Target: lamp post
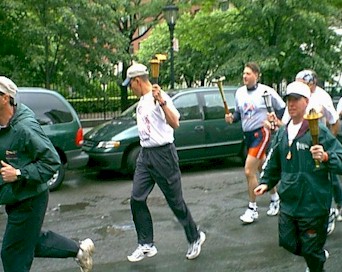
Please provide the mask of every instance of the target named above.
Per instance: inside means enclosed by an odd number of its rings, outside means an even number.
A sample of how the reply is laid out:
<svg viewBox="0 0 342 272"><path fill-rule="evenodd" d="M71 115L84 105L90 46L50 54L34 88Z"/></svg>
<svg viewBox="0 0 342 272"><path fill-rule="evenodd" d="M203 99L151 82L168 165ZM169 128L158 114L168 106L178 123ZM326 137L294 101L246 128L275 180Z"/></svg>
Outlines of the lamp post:
<svg viewBox="0 0 342 272"><path fill-rule="evenodd" d="M170 85L171 89L174 89L174 80L175 82L174 75L174 51L173 44L174 34L174 30L178 14L178 7L172 4L171 5L165 6L163 9L164 17L168 25L170 34Z"/></svg>

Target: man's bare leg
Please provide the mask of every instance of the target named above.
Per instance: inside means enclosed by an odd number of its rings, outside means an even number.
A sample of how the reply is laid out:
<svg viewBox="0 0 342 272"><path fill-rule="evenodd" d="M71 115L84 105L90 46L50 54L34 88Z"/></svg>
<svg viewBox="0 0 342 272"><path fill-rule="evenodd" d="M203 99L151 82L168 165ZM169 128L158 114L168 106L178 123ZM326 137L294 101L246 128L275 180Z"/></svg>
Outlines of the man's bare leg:
<svg viewBox="0 0 342 272"><path fill-rule="evenodd" d="M240 215L240 220L244 222L245 223L253 223L258 217L257 206L256 201L256 197L254 194L254 188L258 186L257 174L261 160L254 157L250 155L248 155L246 159L245 166L245 174L247 181L248 195L249 199L249 203L248 207L245 212L241 217Z"/></svg>

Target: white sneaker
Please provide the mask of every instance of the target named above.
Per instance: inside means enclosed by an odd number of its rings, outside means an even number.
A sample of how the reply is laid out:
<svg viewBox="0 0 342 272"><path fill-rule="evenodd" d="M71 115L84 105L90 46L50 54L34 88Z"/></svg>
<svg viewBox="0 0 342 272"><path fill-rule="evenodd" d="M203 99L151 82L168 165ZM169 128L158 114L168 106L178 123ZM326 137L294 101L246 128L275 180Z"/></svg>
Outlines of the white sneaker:
<svg viewBox="0 0 342 272"><path fill-rule="evenodd" d="M94 252L95 248L93 241L90 239L88 238L80 242L80 249L77 255L76 260L76 261L80 267L81 271L84 272L90 272L92 269L93 265L93 261L92 256Z"/></svg>
<svg viewBox="0 0 342 272"><path fill-rule="evenodd" d="M186 258L190 260L194 259L198 257L201 251L201 247L204 242L205 242L206 238L206 236L204 232L200 231L199 234L199 238L194 242L189 245L188 250L186 256Z"/></svg>
<svg viewBox="0 0 342 272"><path fill-rule="evenodd" d="M330 256L329 252L327 251L329 250L324 249L324 251L326 259L328 259Z"/></svg>
<svg viewBox="0 0 342 272"><path fill-rule="evenodd" d="M328 225L327 230L327 234L329 235L334 231L335 227L335 220L337 216L337 210L333 208L331 208L330 211Z"/></svg>
<svg viewBox="0 0 342 272"><path fill-rule="evenodd" d="M253 223L257 218L258 220L258 215L257 208L253 209L255 208L248 207L245 212L241 217L240 215L240 220L244 222L245 223Z"/></svg>
<svg viewBox="0 0 342 272"><path fill-rule="evenodd" d="M338 207L337 209L336 207L337 213L336 212L337 215L336 219L339 223L340 222L342 221L342 208Z"/></svg>
<svg viewBox="0 0 342 272"><path fill-rule="evenodd" d="M153 245L146 244L142 245L139 244L136 250L129 256L127 256L127 259L131 262L136 262L140 261L146 257L152 257L156 255L157 253L157 248Z"/></svg>
<svg viewBox="0 0 342 272"><path fill-rule="evenodd" d="M280 203L280 199L273 201L272 199L269 206L269 210L267 211L267 215L270 216L275 216L279 213Z"/></svg>

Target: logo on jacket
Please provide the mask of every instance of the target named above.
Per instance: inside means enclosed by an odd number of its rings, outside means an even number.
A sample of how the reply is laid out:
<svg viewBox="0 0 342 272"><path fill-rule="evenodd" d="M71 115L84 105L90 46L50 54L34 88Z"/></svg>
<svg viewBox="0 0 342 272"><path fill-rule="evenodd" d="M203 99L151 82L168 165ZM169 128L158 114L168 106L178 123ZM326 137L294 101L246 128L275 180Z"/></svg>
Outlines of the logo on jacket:
<svg viewBox="0 0 342 272"><path fill-rule="evenodd" d="M305 150L310 148L307 144L298 142L296 144L297 151L301 150Z"/></svg>

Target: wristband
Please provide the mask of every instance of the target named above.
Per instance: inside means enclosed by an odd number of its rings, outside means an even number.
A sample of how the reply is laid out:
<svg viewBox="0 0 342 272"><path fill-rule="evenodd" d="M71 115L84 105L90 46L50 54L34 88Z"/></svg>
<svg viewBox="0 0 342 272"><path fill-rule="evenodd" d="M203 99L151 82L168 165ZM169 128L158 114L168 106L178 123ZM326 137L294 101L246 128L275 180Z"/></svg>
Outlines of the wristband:
<svg viewBox="0 0 342 272"><path fill-rule="evenodd" d="M158 104L162 107L168 104L167 103L166 101L165 101Z"/></svg>

